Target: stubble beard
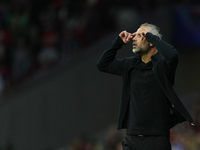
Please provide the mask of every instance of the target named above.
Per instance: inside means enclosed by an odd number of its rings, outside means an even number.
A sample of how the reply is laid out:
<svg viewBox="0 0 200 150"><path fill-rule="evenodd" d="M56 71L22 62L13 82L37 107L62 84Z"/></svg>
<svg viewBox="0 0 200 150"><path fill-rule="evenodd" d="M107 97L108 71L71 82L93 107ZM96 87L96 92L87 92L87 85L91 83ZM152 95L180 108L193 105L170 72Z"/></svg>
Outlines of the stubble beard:
<svg viewBox="0 0 200 150"><path fill-rule="evenodd" d="M143 47L141 47L141 46L137 44L137 45L135 48L134 46L132 50L133 52L133 53L141 55L147 53L150 48L149 44L147 44Z"/></svg>

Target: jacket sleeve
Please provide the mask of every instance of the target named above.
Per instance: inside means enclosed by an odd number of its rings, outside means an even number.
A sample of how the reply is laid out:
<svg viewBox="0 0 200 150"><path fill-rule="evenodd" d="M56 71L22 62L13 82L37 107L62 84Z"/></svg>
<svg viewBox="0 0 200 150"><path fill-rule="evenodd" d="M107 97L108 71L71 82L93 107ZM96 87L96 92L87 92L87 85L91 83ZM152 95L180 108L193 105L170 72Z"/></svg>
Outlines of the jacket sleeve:
<svg viewBox="0 0 200 150"><path fill-rule="evenodd" d="M153 35L154 34L148 32L146 35L146 37L147 41L151 43L155 46L158 51L158 53L162 55L165 60L165 66L164 66L167 73L168 74L172 85L174 84L174 79L176 70L178 63L178 59L179 57L178 52L174 47L158 37L159 36ZM153 57L155 58L157 54L156 53Z"/></svg>
<svg viewBox="0 0 200 150"><path fill-rule="evenodd" d="M177 61L178 57L178 53L176 49L171 45L166 42L158 37L159 36L153 35L154 34L148 32L146 35L146 37L147 41L151 43L155 46L159 53L161 53L166 60L166 61L170 63L170 62Z"/></svg>
<svg viewBox="0 0 200 150"><path fill-rule="evenodd" d="M172 113L170 117L171 117L170 124L169 123L170 127L171 128L172 128L178 124L183 122L187 120L177 111L177 110L172 108L173 113Z"/></svg>
<svg viewBox="0 0 200 150"><path fill-rule="evenodd" d="M115 57L117 53L117 52L124 44L124 43L119 36L115 38L106 49L102 55L101 56L97 63L97 67L100 71L113 74L117 75L121 75L123 67L123 66L125 59L116 59Z"/></svg>

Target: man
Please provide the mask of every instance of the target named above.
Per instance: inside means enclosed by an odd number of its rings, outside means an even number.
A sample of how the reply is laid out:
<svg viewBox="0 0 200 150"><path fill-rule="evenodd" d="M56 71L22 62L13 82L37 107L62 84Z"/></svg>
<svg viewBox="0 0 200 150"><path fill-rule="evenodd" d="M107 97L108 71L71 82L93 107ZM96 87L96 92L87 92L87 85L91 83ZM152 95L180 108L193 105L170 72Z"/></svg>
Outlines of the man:
<svg viewBox="0 0 200 150"><path fill-rule="evenodd" d="M170 128L181 122L188 121L192 124L193 120L181 102L173 89L175 74L178 62L178 53L175 48L161 39L161 35L159 32L159 28L152 24L144 23L140 27L135 33L129 33L126 31L122 31L119 35L108 47L98 61L97 66L100 71L122 76L123 80L123 85L121 97L120 109L118 123L118 129L127 129L125 134L127 134L122 143L124 150L171 150L171 146L169 137L170 135ZM125 44L129 43L132 39L133 43L133 47L132 51L137 54L137 55L126 58L120 59L115 58L118 50Z"/></svg>

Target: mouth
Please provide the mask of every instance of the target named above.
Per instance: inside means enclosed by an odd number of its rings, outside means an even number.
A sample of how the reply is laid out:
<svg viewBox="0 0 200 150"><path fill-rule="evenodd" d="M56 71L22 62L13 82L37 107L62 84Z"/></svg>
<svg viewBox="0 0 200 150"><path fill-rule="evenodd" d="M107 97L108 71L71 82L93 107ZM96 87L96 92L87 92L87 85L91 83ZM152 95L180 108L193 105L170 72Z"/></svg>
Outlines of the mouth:
<svg viewBox="0 0 200 150"><path fill-rule="evenodd" d="M136 47L138 45L135 43L133 43L133 47Z"/></svg>

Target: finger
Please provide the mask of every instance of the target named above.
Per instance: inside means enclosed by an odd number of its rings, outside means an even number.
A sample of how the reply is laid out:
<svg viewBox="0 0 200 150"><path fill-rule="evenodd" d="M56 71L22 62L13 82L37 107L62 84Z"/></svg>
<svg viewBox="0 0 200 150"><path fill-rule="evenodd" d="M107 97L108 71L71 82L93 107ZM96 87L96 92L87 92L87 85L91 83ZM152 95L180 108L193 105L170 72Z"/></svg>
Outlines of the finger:
<svg viewBox="0 0 200 150"><path fill-rule="evenodd" d="M134 36L136 35L136 32L135 32L130 35Z"/></svg>
<svg viewBox="0 0 200 150"><path fill-rule="evenodd" d="M125 38L127 38L128 34L126 30L125 33Z"/></svg>
<svg viewBox="0 0 200 150"><path fill-rule="evenodd" d="M132 35L130 32L127 38L129 40L131 40L133 36Z"/></svg>
<svg viewBox="0 0 200 150"><path fill-rule="evenodd" d="M122 38L126 37L125 36L125 32L127 31L123 31L118 35Z"/></svg>

